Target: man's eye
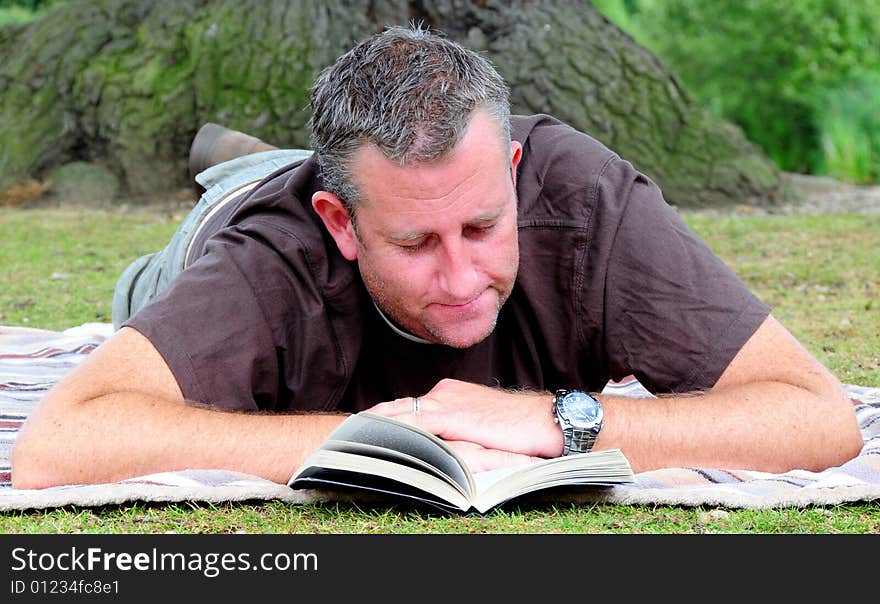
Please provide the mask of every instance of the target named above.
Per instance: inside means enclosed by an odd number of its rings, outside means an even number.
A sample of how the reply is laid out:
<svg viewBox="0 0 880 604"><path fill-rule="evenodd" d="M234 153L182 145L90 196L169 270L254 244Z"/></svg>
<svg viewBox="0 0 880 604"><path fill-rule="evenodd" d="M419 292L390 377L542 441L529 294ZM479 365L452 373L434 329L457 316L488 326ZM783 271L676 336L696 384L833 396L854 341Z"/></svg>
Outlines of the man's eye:
<svg viewBox="0 0 880 604"><path fill-rule="evenodd" d="M398 245L398 246L406 252L413 253L418 251L424 248L426 244L425 239L417 243L413 244Z"/></svg>
<svg viewBox="0 0 880 604"><path fill-rule="evenodd" d="M470 233L478 235L485 234L489 232L496 227L496 223L488 224L487 225L471 226L467 227L467 229Z"/></svg>

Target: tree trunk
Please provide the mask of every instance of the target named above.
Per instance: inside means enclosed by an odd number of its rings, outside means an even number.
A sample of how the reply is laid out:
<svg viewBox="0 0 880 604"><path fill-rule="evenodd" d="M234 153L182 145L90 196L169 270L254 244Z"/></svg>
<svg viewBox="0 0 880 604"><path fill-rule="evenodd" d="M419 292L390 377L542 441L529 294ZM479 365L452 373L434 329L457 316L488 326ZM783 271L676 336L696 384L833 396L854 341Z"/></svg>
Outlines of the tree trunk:
<svg viewBox="0 0 880 604"><path fill-rule="evenodd" d="M444 0L433 2L390 0L347 2L343 0L267 2L260 0L77 0L59 7L34 24L0 28L0 144L0 189L27 177L39 177L55 166L75 160L100 162L118 175L127 195L155 194L188 185L187 152L198 126L211 120L281 146L307 146L308 90L317 73L358 40L389 25L419 21L487 55L511 84L513 112L547 112L600 139L660 184L669 202L684 207L747 203L770 204L781 194L781 176L772 163L733 126L710 117L689 98L679 81L653 56L603 17L585 0L528 1Z"/></svg>

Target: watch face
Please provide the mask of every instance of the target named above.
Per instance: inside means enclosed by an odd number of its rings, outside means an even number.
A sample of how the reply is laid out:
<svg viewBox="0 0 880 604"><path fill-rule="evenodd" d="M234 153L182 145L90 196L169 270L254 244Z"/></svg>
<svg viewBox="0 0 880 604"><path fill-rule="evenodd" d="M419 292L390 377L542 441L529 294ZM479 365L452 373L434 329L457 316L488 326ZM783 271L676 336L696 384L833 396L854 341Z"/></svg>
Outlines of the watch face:
<svg viewBox="0 0 880 604"><path fill-rule="evenodd" d="M566 394L559 402L561 408L561 412L571 425L576 428L589 428L600 422L602 418L602 409L600 404L591 396L583 392L574 391Z"/></svg>

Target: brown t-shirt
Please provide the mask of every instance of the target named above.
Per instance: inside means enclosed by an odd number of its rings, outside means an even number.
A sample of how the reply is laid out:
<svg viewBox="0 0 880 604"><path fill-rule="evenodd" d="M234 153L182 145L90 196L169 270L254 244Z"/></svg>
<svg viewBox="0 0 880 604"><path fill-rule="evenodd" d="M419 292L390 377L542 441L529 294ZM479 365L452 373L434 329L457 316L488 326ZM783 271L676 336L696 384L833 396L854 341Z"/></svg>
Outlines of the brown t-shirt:
<svg viewBox="0 0 880 604"><path fill-rule="evenodd" d="M385 400L424 393L444 377L503 387L601 389L607 381L633 374L652 392L682 392L710 388L770 311L686 226L652 181L597 141L547 116L512 117L512 136L524 145L518 173L520 268L514 291L501 311L495 331L483 342L465 350L411 341L397 333L382 319L362 284L355 264L344 259L310 206L311 194L322 187L314 158L275 173L223 216L215 234L204 244L203 255L174 280L169 288L126 323L149 338L170 366L186 398L230 409L357 411Z"/></svg>

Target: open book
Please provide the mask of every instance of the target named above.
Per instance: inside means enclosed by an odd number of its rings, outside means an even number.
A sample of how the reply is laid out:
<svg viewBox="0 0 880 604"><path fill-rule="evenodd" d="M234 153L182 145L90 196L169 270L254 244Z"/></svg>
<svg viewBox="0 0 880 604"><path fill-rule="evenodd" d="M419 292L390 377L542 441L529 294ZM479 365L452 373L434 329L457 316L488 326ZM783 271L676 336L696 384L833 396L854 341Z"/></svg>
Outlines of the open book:
<svg viewBox="0 0 880 604"><path fill-rule="evenodd" d="M472 474L454 450L439 438L414 426L386 417L362 411L346 419L292 476L287 485L295 489L363 489L411 498L437 506L445 510L466 512L474 509L482 513L508 500L534 491L569 485L609 486L633 481L633 472L628 461L619 449L607 450L548 459L529 464Z"/></svg>

